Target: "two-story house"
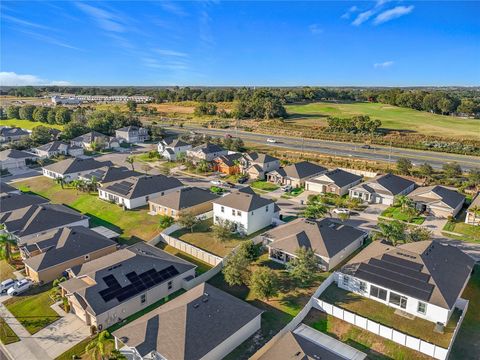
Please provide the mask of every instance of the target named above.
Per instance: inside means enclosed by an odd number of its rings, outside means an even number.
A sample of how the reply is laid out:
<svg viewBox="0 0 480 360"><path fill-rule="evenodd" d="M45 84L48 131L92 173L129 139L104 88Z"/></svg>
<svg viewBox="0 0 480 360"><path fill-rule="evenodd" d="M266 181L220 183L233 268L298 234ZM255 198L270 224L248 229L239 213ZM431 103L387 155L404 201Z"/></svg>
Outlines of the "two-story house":
<svg viewBox="0 0 480 360"><path fill-rule="evenodd" d="M186 156L188 150L192 149L192 145L183 141L179 139L168 138L161 140L158 144L158 153L166 159L170 161L176 161L182 154Z"/></svg>
<svg viewBox="0 0 480 360"><path fill-rule="evenodd" d="M240 168L242 173L248 175L250 179L259 180L264 180L266 177L266 173L276 170L280 169L280 160L272 156L265 154L255 152L251 152L244 155L240 162Z"/></svg>
<svg viewBox="0 0 480 360"><path fill-rule="evenodd" d="M115 133L116 138L121 142L126 142L131 144L142 143L149 140L149 136L148 131L146 128L135 126L128 126L116 130Z"/></svg>

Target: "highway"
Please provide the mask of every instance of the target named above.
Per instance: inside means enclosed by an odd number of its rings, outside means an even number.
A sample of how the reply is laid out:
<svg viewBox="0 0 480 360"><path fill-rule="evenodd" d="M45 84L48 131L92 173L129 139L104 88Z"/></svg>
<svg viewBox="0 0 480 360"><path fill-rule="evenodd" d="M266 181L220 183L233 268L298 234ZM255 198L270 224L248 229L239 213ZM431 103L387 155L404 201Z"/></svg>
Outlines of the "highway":
<svg viewBox="0 0 480 360"><path fill-rule="evenodd" d="M464 169L480 168L480 157L409 149L372 145L372 149L362 149L360 144L345 142L311 139L306 139L283 136L277 136L241 131L237 131L233 129L208 129L201 127L184 126L183 128L175 127L166 127L170 132L177 133L192 131L213 136L224 136L227 134L240 137L246 142L279 148L321 153L334 156L349 157L359 159L372 160L395 163L398 158L407 158L415 165L419 165L426 162L436 169L440 169L443 164L450 162L457 162ZM278 143L267 143L267 138L274 138Z"/></svg>

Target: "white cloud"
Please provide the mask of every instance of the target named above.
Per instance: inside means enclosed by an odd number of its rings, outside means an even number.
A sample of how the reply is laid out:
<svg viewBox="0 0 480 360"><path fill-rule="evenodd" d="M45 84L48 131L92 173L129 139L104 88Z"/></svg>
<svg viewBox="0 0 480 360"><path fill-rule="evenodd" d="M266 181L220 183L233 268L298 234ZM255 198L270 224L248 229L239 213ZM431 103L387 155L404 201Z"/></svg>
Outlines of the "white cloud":
<svg viewBox="0 0 480 360"><path fill-rule="evenodd" d="M410 13L413 11L414 7L413 5L409 6L397 6L391 9L385 11L376 16L374 20L374 24L377 25L384 23Z"/></svg>
<svg viewBox="0 0 480 360"><path fill-rule="evenodd" d="M394 63L394 61L384 61L386 62L376 63L374 64L374 68L377 68L382 69L391 67Z"/></svg>
<svg viewBox="0 0 480 360"><path fill-rule="evenodd" d="M25 30L21 30L19 31L30 36L31 37L44 42L70 49L79 50L83 50L79 48L69 44L63 41L58 39L51 36L45 35L35 32Z"/></svg>
<svg viewBox="0 0 480 360"><path fill-rule="evenodd" d="M188 15L188 13L186 12L180 7L174 3L173 2L164 0L164 1L161 2L160 5L164 10L173 14L179 16L183 17Z"/></svg>
<svg viewBox="0 0 480 360"><path fill-rule="evenodd" d="M124 25L124 21L118 15L103 9L98 8L87 4L83 2L76 3L78 8L93 18L99 27L109 32L123 33L127 30Z"/></svg>
<svg viewBox="0 0 480 360"><path fill-rule="evenodd" d="M376 12L372 10L368 10L359 14L358 15L352 23L352 25L357 26L361 25L363 23L372 17L375 13Z"/></svg>
<svg viewBox="0 0 480 360"><path fill-rule="evenodd" d="M164 49L157 49L155 50L158 54L166 56L183 57L188 57L188 55L187 53L179 52L174 50Z"/></svg>
<svg viewBox="0 0 480 360"><path fill-rule="evenodd" d="M357 6L352 6L340 17L343 19L349 19L351 15L359 10Z"/></svg>
<svg viewBox="0 0 480 360"><path fill-rule="evenodd" d="M324 32L324 30L317 24L311 24L309 27L309 31L313 34L320 34Z"/></svg>
<svg viewBox="0 0 480 360"><path fill-rule="evenodd" d="M53 85L64 86L71 85L71 83L64 81L51 81L43 79L35 75L25 74L18 74L14 72L0 72L0 84L3 86L16 86L39 85Z"/></svg>
<svg viewBox="0 0 480 360"><path fill-rule="evenodd" d="M14 23L18 25L40 29L48 30L52 30L53 29L47 26L35 23L28 21L12 16L4 14L3 13L2 18L2 19L7 20Z"/></svg>

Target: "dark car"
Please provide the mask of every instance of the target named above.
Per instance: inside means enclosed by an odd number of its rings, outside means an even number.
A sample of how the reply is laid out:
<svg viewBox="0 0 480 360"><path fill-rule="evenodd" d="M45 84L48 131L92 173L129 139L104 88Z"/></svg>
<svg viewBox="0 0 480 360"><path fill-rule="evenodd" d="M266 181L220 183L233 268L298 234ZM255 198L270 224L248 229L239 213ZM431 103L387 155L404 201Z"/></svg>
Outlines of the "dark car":
<svg viewBox="0 0 480 360"><path fill-rule="evenodd" d="M236 181L240 184L244 184L246 181L247 183L248 177L242 177L240 178Z"/></svg>
<svg viewBox="0 0 480 360"><path fill-rule="evenodd" d="M366 144L360 147L363 149L372 149L372 147L370 145Z"/></svg>
<svg viewBox="0 0 480 360"><path fill-rule="evenodd" d="M226 187L233 188L235 187L235 184L231 182L226 182L225 185Z"/></svg>

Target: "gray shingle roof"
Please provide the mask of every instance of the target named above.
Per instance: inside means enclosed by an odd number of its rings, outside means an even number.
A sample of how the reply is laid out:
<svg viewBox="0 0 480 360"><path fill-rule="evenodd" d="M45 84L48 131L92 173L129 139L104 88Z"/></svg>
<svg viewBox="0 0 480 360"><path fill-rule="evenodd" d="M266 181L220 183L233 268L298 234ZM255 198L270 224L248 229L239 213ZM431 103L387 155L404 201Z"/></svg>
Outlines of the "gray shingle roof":
<svg viewBox="0 0 480 360"><path fill-rule="evenodd" d="M229 154L220 156L214 159L216 161L222 162L226 165L230 167L235 165L235 161L237 161L241 159L243 155L240 153L232 153L234 154Z"/></svg>
<svg viewBox="0 0 480 360"><path fill-rule="evenodd" d="M190 145L189 143L185 142L182 140L180 139L168 138L161 141L168 146L173 148L177 147L181 147L185 146Z"/></svg>
<svg viewBox="0 0 480 360"><path fill-rule="evenodd" d="M214 203L226 206L235 209L242 211L252 211L270 204L274 203L272 200L264 198L254 193L250 193L251 189L244 188L240 191L236 191L232 193L213 201Z"/></svg>
<svg viewBox="0 0 480 360"><path fill-rule="evenodd" d="M269 162L276 161L279 159L267 154L259 153L255 152L251 152L246 155L251 161L260 164L264 164Z"/></svg>
<svg viewBox="0 0 480 360"><path fill-rule="evenodd" d="M129 177L136 176L142 176L142 174L131 170L126 167L121 167L108 166L96 169L89 173L81 176L86 179L92 180L94 176L98 182L105 183L121 180Z"/></svg>
<svg viewBox="0 0 480 360"><path fill-rule="evenodd" d="M108 161L104 161L100 162L93 158L88 158L84 159L78 158L70 158L45 166L44 168L50 171L63 175L91 170L92 170L107 166L113 166L112 162Z"/></svg>
<svg viewBox="0 0 480 360"><path fill-rule="evenodd" d="M365 232L356 228L333 221L326 218L321 220L316 220L298 219L268 231L266 237L274 241L267 246L272 248L282 250L287 252L293 254L301 247L312 249L317 255L331 258L351 244L357 239L366 235Z"/></svg>
<svg viewBox="0 0 480 360"><path fill-rule="evenodd" d="M195 187L187 187L170 193L163 196L156 197L150 200L150 202L158 205L179 211L185 209L201 204L212 201L218 198L218 196L210 192L210 191Z"/></svg>
<svg viewBox="0 0 480 360"><path fill-rule="evenodd" d="M127 199L132 199L141 197L183 186L183 183L175 177L169 177L162 175L153 175L151 176L130 177L122 180L112 182L105 185L102 190L115 194Z"/></svg>
<svg viewBox="0 0 480 360"><path fill-rule="evenodd" d="M20 128L14 127L1 127L0 130L1 135L5 137L14 136L24 136L29 135L29 132Z"/></svg>
<svg viewBox="0 0 480 360"><path fill-rule="evenodd" d="M307 178L323 172L327 170L327 169L319 165L307 161L303 161L298 163L292 164L276 171L280 174L280 175L290 177L290 178L301 179Z"/></svg>
<svg viewBox="0 0 480 360"><path fill-rule="evenodd" d="M28 252L32 253L40 250L41 253L24 260L24 263L36 271L41 271L50 267L90 254L94 252L108 247L112 247L112 252L117 243L85 227L77 226L57 229L28 240L24 246Z"/></svg>
<svg viewBox="0 0 480 360"><path fill-rule="evenodd" d="M68 147L70 146L66 143L62 141L52 141L52 142L39 146L36 149L38 150L50 152L56 151L60 148L59 147L63 145Z"/></svg>
<svg viewBox="0 0 480 360"><path fill-rule="evenodd" d="M19 194L12 193L10 194L6 194L0 198L0 214L18 209L19 209L33 205L40 204L48 203L50 201L40 196L25 193Z"/></svg>
<svg viewBox="0 0 480 360"><path fill-rule="evenodd" d="M34 158L38 157L34 154L29 153L22 151L14 149L9 149L0 152L0 160L3 161L9 159L15 159L30 158Z"/></svg>
<svg viewBox="0 0 480 360"><path fill-rule="evenodd" d="M210 143L206 143L198 146L192 149L192 151L200 151L204 153L205 154L215 153L222 152L226 151L226 150L219 146L215 144Z"/></svg>
<svg viewBox="0 0 480 360"><path fill-rule="evenodd" d="M109 136L103 134L96 131L92 131L85 134L79 136L71 140L77 142L79 142L90 143L94 141L98 138L104 141L108 140Z"/></svg>
<svg viewBox="0 0 480 360"><path fill-rule="evenodd" d="M371 181L376 182L385 188L389 192L393 195L397 195L409 187L414 184L414 182L399 176L390 173L379 177Z"/></svg>
<svg viewBox="0 0 480 360"><path fill-rule="evenodd" d="M332 183L341 188L345 186L353 183L362 179L362 177L358 175L345 171L341 169L335 169L322 174L322 176L327 176L332 182L327 181L327 183ZM315 179L312 179L308 181L323 183L325 181Z"/></svg>
<svg viewBox="0 0 480 360"><path fill-rule="evenodd" d="M432 186L422 187L416 189L407 196L414 201L418 202L431 203L429 204L435 203L442 202L446 204L449 208L454 209L458 206L465 201L465 196L461 194L455 190L444 187L437 185ZM432 192L434 195L428 193Z"/></svg>
<svg viewBox="0 0 480 360"><path fill-rule="evenodd" d="M129 347L135 347L142 357L155 350L168 360L200 359L234 334L262 313L262 311L243 301L206 283L203 283L127 325L114 332L113 335L118 338Z"/></svg>

